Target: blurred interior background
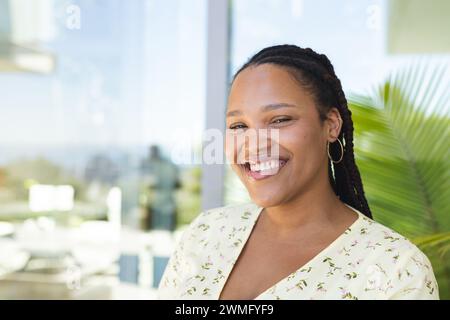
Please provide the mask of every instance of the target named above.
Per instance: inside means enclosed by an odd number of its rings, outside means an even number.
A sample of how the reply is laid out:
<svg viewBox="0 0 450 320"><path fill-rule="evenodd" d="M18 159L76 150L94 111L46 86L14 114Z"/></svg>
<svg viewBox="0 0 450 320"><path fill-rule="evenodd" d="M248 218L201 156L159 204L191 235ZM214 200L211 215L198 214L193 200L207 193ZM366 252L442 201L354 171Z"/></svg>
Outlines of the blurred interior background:
<svg viewBox="0 0 450 320"><path fill-rule="evenodd" d="M442 298L450 298L450 246L449 101L450 2L445 0L135 0L0 0L0 299L152 299L171 251L184 228L201 210L249 200L245 189L226 165L202 165L203 131L209 128L224 129L226 97L232 75L252 54L269 45L291 43L325 53L331 60L346 92L355 122L355 155L374 217L413 240L429 255L438 278Z"/></svg>

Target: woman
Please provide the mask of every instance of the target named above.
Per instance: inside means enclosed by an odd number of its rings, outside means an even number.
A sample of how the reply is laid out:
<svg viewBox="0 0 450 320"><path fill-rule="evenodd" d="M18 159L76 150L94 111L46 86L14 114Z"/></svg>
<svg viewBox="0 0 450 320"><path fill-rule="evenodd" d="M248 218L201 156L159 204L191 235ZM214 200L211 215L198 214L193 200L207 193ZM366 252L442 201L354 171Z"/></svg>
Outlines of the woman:
<svg viewBox="0 0 450 320"><path fill-rule="evenodd" d="M165 299L438 299L438 288L429 259L407 239L390 229L374 221L365 196L360 176L353 154L353 123L341 85L328 58L311 50L291 45L279 45L263 49L250 59L234 76L229 96L227 110L227 155L234 170L249 192L252 202L244 205L233 205L204 211L194 220L184 234L169 262L159 286L159 297ZM237 139L262 129L278 134L258 136L258 143L250 143L250 139Z"/></svg>

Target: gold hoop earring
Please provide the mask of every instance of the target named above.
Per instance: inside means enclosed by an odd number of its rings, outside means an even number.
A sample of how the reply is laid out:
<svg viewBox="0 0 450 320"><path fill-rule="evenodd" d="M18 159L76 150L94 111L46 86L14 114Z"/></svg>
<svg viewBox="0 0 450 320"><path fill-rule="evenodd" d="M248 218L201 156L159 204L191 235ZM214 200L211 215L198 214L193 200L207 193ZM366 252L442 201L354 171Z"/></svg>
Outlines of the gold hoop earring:
<svg viewBox="0 0 450 320"><path fill-rule="evenodd" d="M344 154L344 150L343 145L339 139L336 140L339 142L341 149L341 156L339 160L338 161L334 161L331 156L329 150L330 143L328 140L327 145L327 151L329 159L334 163L337 163L341 162Z"/></svg>

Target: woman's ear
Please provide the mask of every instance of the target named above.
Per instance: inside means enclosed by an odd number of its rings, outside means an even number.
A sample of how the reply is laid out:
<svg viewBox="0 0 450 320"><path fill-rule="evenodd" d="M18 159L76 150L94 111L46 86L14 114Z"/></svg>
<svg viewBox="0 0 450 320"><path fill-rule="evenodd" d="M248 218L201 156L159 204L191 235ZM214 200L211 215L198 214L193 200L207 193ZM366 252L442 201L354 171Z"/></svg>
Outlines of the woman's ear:
<svg viewBox="0 0 450 320"><path fill-rule="evenodd" d="M338 109L334 107L328 111L327 116L328 132L327 132L330 143L335 142L338 137L342 128L343 122L342 117L341 117Z"/></svg>

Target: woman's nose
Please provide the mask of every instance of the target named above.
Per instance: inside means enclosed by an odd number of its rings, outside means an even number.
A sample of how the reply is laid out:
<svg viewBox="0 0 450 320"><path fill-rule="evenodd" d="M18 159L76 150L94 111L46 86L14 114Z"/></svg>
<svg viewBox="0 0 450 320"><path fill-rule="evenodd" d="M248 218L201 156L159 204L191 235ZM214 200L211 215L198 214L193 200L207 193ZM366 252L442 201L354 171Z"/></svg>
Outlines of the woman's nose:
<svg viewBox="0 0 450 320"><path fill-rule="evenodd" d="M256 130L253 132L246 134L247 137L245 141L244 148L244 155L245 159L254 158L266 157L272 154L278 145L273 138L273 132L269 133L268 129L262 129L260 130Z"/></svg>

